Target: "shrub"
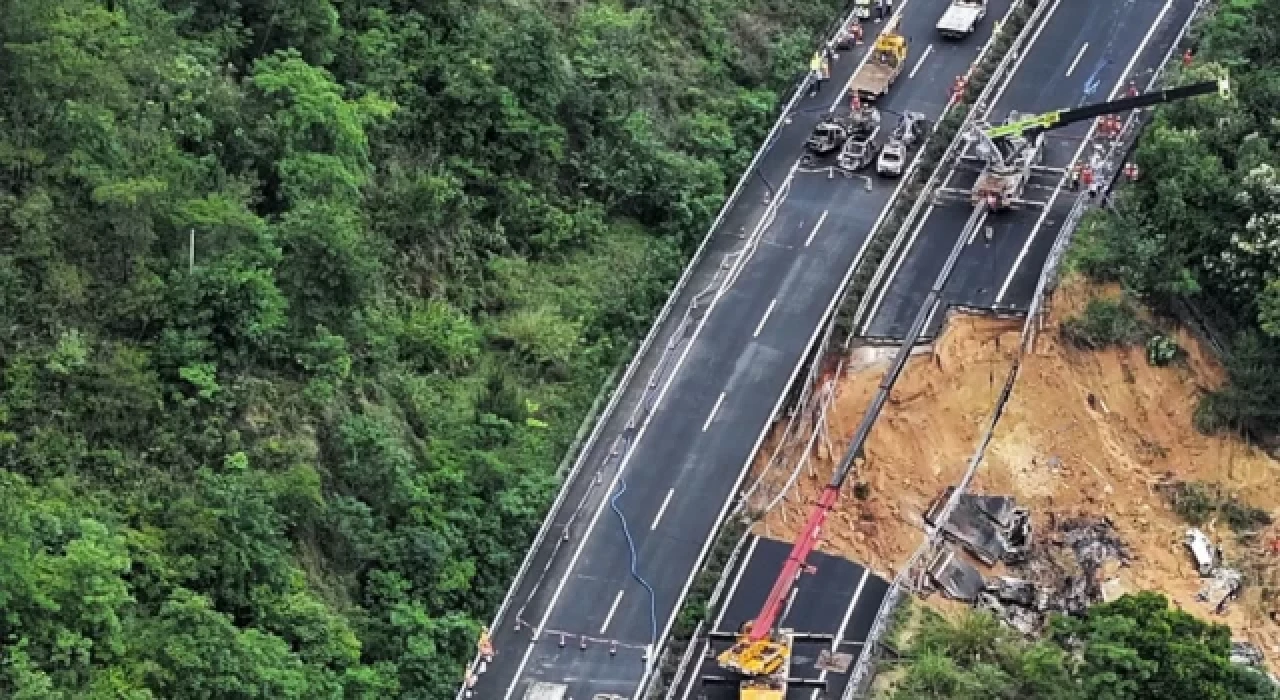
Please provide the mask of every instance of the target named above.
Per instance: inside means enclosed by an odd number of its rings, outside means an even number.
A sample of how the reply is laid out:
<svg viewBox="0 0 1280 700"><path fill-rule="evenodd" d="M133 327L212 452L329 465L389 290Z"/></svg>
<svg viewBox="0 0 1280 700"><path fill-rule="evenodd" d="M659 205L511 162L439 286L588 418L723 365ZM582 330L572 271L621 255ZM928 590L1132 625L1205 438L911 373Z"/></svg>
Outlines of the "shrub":
<svg viewBox="0 0 1280 700"><path fill-rule="evenodd" d="M1065 339L1078 347L1095 350L1113 346L1133 345L1142 341L1149 333L1146 323L1140 319L1134 306L1126 299L1117 300L1096 298L1090 301L1081 315L1063 322L1061 332Z"/></svg>

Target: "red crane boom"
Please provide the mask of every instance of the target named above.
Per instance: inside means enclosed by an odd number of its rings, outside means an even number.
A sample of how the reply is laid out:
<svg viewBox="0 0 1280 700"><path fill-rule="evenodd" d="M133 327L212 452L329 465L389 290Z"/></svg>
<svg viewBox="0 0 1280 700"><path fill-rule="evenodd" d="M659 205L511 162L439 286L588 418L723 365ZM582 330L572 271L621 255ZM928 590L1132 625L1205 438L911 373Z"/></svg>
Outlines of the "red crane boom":
<svg viewBox="0 0 1280 700"><path fill-rule="evenodd" d="M751 627L749 638L753 642L761 640L770 635L774 625L781 614L786 600L795 581L807 566L807 557L816 544L822 525L838 499L840 487L830 483L822 493L818 502L811 512L805 526L796 540L765 603Z"/></svg>

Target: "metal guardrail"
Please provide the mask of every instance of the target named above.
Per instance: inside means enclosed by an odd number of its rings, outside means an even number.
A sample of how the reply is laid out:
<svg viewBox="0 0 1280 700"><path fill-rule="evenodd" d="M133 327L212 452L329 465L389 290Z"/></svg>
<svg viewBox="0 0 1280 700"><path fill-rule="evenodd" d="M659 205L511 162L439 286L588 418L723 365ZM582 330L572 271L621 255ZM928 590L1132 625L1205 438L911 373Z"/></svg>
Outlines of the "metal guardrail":
<svg viewBox="0 0 1280 700"><path fill-rule="evenodd" d="M912 570L925 555L927 549L923 544L908 561L908 565L901 568L883 599L842 695L842 700L849 700L863 694L873 675L874 667L873 662L879 642L887 630L898 602L906 591L906 584ZM1043 20L1049 9L1058 3L1045 1L1038 4L983 89L953 142L953 148L963 141L963 134L989 105L992 89L1012 78L1011 67L1024 49L1024 45L1034 33L1034 28ZM926 540L926 544L937 536L931 533ZM948 156L954 155L949 148Z"/></svg>
<svg viewBox="0 0 1280 700"><path fill-rule="evenodd" d="M773 145L779 131L788 122L791 111L804 94L811 81L811 76L807 71L796 85L762 144L757 150L670 293L666 302L654 320L649 331L634 354L605 407L595 419L595 426L579 449L578 456L565 478L562 486L528 549L503 601L491 622L490 629L496 629L502 621L523 581L536 554L544 542L558 514L605 426L609 422L618 403L626 392L635 373L639 368L695 270L701 265L709 245L726 216L733 208L746 185L754 175L760 161ZM481 659L478 653L468 667L467 674L473 674ZM460 688L456 700L462 700L466 688Z"/></svg>
<svg viewBox="0 0 1280 700"><path fill-rule="evenodd" d="M937 518L938 524L947 522L960 497L971 484L1014 387L1023 359L1031 350L1039 313L1044 305L1048 292L1058 273L1073 233L1085 211L1095 200L1082 193L1077 198L1063 224L1043 268L1023 326L1019 349L990 417L987 427L959 483ZM869 661L874 653L873 649L887 629L893 611L907 590L905 583L914 569L940 542L941 527L926 527L926 539L900 571L885 597L846 689L842 700L849 700L864 693L875 669ZM1115 154L1126 152L1140 131L1140 116L1131 113L1119 138L1114 141L1106 159L1110 167L1109 180L1115 177L1116 163ZM1147 85L1148 91L1160 80L1175 51L1194 22L1212 0L1200 0Z"/></svg>
<svg viewBox="0 0 1280 700"><path fill-rule="evenodd" d="M824 322L826 326L822 340L818 345L806 379L806 385L797 404L802 407L796 414L808 409L806 398L819 400L819 409L809 441L807 452L811 450L818 434L820 425L825 422L828 410L834 396L834 385L816 395L811 394L813 386L824 359L830 349L830 342L836 327L836 318L837 314L833 312ZM990 99L990 92L1001 80L1023 39L1029 34L1028 29L1038 21L1042 8L1053 3L1045 2L1037 7L1037 11L1030 16L1006 55L988 81L982 92L975 100L966 124L967 126L975 113ZM959 136L965 132L962 126L939 162L944 163L955 157L962 145L963 140ZM895 243L902 237L902 232L909 229L909 223L919 214L921 204L927 197L919 197L909 213L907 220L899 230ZM774 498L766 512L789 490L799 472L803 468L805 461L800 460L789 480ZM734 512L739 512L748 506L749 497L762 482L764 475L762 474L739 502ZM994 44L997 37L993 35L992 39L985 45L969 68L968 75L979 65L986 54ZM921 165L923 148L903 176L903 183L908 182ZM668 698L674 689L680 685L687 666L683 656L682 661L673 680L672 687L668 692ZM953 99L947 103L942 114L933 126L930 137L936 132L942 121L956 105ZM1028 0L1014 0L1002 23L1006 20ZM926 191L933 186L941 169L936 166L925 186ZM847 293L847 286L854 275L850 274L839 292L839 297ZM751 532L749 528L735 549L735 556ZM795 417L794 415L783 438L791 432ZM835 377L840 375L844 365L843 361L838 365ZM684 656L688 656L696 645L691 643ZM723 576L717 585L717 592L724 584ZM871 238L879 233L878 229L870 233ZM771 457L768 468L772 467L775 458ZM864 645L863 650L864 655L870 645ZM732 567L727 565L724 571L729 572ZM874 283L868 290L874 289ZM696 633L692 639L698 638Z"/></svg>
<svg viewBox="0 0 1280 700"><path fill-rule="evenodd" d="M857 329L863 324L868 305L875 295L874 291L884 282L883 278L893 266L891 264L915 223L917 218L930 199L929 193L937 187L937 179L944 169L936 166L921 190L921 194L915 201L905 217L867 287L867 292L861 298L851 321L852 330L843 346L847 351L858 334ZM963 139L955 138L938 161L940 165L958 156L958 149L963 148ZM979 53L966 73L966 78L970 78L975 67L981 64L987 53L994 44L997 37L995 33ZM1002 28L1024 2L1020 1L1012 3L1000 23ZM984 98L990 98L985 87L971 108L971 113L984 107ZM957 104L953 97L947 104L936 123L940 124ZM997 80L997 74L993 73L987 84L989 86ZM1016 46L1010 46L1009 54L1015 53ZM957 136L964 134L963 125ZM965 126L972 123L967 118ZM914 175L911 171L903 177Z"/></svg>

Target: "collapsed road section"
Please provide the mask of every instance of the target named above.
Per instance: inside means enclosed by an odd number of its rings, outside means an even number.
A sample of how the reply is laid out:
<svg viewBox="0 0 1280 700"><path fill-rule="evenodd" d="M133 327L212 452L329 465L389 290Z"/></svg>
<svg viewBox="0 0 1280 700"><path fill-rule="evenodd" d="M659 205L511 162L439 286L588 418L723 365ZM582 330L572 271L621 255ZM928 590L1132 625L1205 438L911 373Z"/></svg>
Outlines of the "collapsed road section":
<svg viewBox="0 0 1280 700"><path fill-rule="evenodd" d="M1122 3L1061 2L1019 61L1017 77L996 93L988 118L995 125L1014 114L1028 116L1122 98L1132 90L1144 88L1196 6L1195 0L1138 0ZM1038 153L1039 161L1024 186L1020 205L991 216L969 243L946 290L942 307L926 328L925 339L935 337L949 308L970 308L1009 313L1025 313L1046 258L1075 198L1070 188L1070 168L1073 163L1104 169L1105 150L1096 149L1099 120L1086 120L1046 134ZM868 341L892 342L902 336L939 268L955 230L958 208L968 204L944 197L930 205L889 263L887 281L872 296L858 323L857 334ZM942 189L968 193L976 186L980 170L961 166L945 180Z"/></svg>
<svg viewBox="0 0 1280 700"><path fill-rule="evenodd" d="M806 138L826 115L849 104L846 92L828 87L817 94L799 92L739 189L645 346L654 350L638 355L585 448L494 623L460 695L507 700L549 683L571 696L634 695L646 685L676 613L749 464L790 386L902 181L884 178L849 179L799 168ZM908 60L910 68L876 104L884 113L912 111L935 120L949 100L950 76L963 72L990 36L989 26L967 43L925 47ZM944 0L908 0L897 5L896 22L868 26L865 41L874 44L874 29L890 23L901 36L926 37L945 5ZM843 86L870 57L865 45L835 62L831 84ZM995 2L992 11L1007 9L1008 2Z"/></svg>
<svg viewBox="0 0 1280 700"><path fill-rule="evenodd" d="M1106 47L1106 59L1101 61L1086 85L1085 94L1077 107L1104 101L1102 97L1090 101L1089 97L1098 89L1100 81L1098 75L1109 73L1116 87L1111 96L1128 86L1118 82L1129 75L1144 61L1157 64L1179 32L1170 29L1180 30L1190 13L1190 2L1180 17L1172 13L1178 10L1176 2L1167 2L1154 8L1138 3L1126 4L1124 11L1104 22L1092 22L1095 8L1068 3L1050 5L1050 21L1040 26L1033 38L1031 50L1021 52L1011 79L1001 85L994 101L999 106L1000 98L1007 94L1017 94L1018 89L1025 90L1032 84L1035 92L1043 92L1052 95L1054 80L1038 74L1030 61L1040 55L1039 71L1044 72L1044 64L1056 65L1061 52L1038 51L1034 45L1044 33L1049 23L1057 22L1059 27L1074 25L1075 32L1062 32L1057 36L1069 42L1078 40L1079 46L1076 55L1084 56L1091 41L1096 41ZM945 219L937 215L939 207L935 207L924 217L925 221L932 220L942 240L935 240L928 250L931 265L936 265L923 272L919 269L908 275L911 279L907 285L915 299L896 302L901 310L890 314L906 312L911 328L899 327L899 331L884 335L896 341L905 338L910 345L924 328L927 333L935 332L945 314L938 313L944 306L939 298L939 283L943 283L942 297L949 296L947 287L948 268L955 267L955 278L982 279L984 270L987 278L995 278L997 271L987 268L974 268L962 261L973 256L972 248L980 233L986 242L993 238L983 232L982 223L988 214L995 215L1005 208L999 200L992 206L989 197L984 196L979 203L969 198L968 204L977 204L966 224L962 227L954 214ZM828 495L844 468L849 455L856 450L852 445L846 448L846 458L838 465L832 465L833 477L826 487L815 490L811 484L808 489L808 502L799 504L800 512L827 512L827 508L821 505L831 500ZM886 263L890 271L878 297L883 299L889 286L900 283L898 272L911 250L918 258L922 249L909 243L901 255L887 258ZM812 538L813 524L822 522L826 515L811 518L805 526L793 515L790 527L784 521L783 526L770 528L770 534L793 533L802 540ZM756 619L750 630L744 630L738 640L740 658L767 659L763 651L753 652L748 644L761 642L754 638L762 635L756 627L762 616ZM814 605L830 610L839 609L847 601L836 599L805 601L798 597L784 603L790 615L807 605ZM1008 127L1029 122L1020 117L1006 119L996 116L997 109L987 113L986 136L1000 136L1001 121ZM886 377L893 377L901 368L896 360L888 372L881 378L874 392L872 411L866 413L855 434L862 437L867 413L874 413L883 393ZM1056 178L1043 188L1051 197L1064 187L1068 164L1074 159L1066 159L1056 164ZM1015 253L1035 237L1034 233L1045 216L1033 217L1026 229L1015 234L1018 241ZM1115 34L1116 21L1131 29L1138 27L1139 31L1130 33L1131 45L1119 40L1119 47L1128 53L1116 53L1117 38ZM779 625L770 638L774 650L786 647L787 637ZM1060 82L1070 82L1075 66L1064 66L1062 72L1052 68L1051 74L1058 73ZM1040 197L1037 215L1055 210L1051 199ZM963 187L971 193L979 182L976 172ZM1123 58L1122 71L1111 70L1115 55ZM779 590L787 590L791 584L783 585L785 576L778 579ZM868 317L872 321L880 310L873 308ZM1059 115L1070 112L1073 107L1068 106L1066 110L1053 113ZM792 685L803 686L808 679L796 678L800 682ZM768 664L754 661L759 668L768 668ZM797 695L809 692L800 688L794 688ZM1008 224L1009 230L1020 231L1013 223ZM702 689L699 694L709 695L714 691ZM1205 86L1197 86L1196 92L1210 89ZM1086 124L1088 133L1092 134L1094 126ZM1024 114L1042 116L1028 109ZM759 675L742 674L749 680ZM1017 590L1011 593L1004 591L1009 596L1016 597ZM1046 121L1033 119L1029 123L1042 123ZM1016 255L1020 264L1025 254ZM731 595L727 605L735 604ZM1062 92L1060 86L1057 93L1060 101ZM815 508L811 505L815 500L820 504ZM941 251L951 250L950 256ZM793 641L791 649L798 648ZM860 441L855 437L853 446ZM1064 17L1071 21L1063 23ZM1037 268L1035 278L1040 276ZM721 666L725 656L722 652ZM733 656L732 647L728 655ZM835 639L835 645L842 640ZM953 179L949 184L956 185ZM792 586L791 591L799 590ZM899 360L903 353L899 351ZM799 639L793 634L792 639Z"/></svg>

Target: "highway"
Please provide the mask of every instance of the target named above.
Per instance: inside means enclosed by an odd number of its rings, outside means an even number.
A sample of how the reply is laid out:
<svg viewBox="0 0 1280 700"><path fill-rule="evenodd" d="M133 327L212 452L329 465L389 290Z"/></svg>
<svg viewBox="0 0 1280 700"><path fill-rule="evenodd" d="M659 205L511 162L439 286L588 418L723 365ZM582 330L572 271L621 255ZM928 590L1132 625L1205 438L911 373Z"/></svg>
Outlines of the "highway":
<svg viewBox="0 0 1280 700"><path fill-rule="evenodd" d="M994 116L1002 119L1010 108L1031 113L1107 99L1109 94L1123 92L1131 75L1144 87L1149 73L1166 54L1193 9L1192 0L1132 0L1122 3L1062 1L1047 18L1010 78L996 90ZM1027 197L1053 201L1048 214L1035 210L993 215L991 243L981 236L969 243L946 287L945 303L995 308L998 302L1014 310L1027 305L1070 197L1054 188ZM883 338L902 337L927 294L971 209L955 205L928 209L903 255L883 261L892 271L869 312L862 333ZM859 588L862 568L821 555L815 574L803 577L789 608L786 626L801 632L830 633L836 625L839 651L857 653L886 590L883 580L871 573ZM728 633L756 612L785 555L777 543L769 543L731 572L723 616L716 621L715 630ZM734 698L732 686L701 682L700 677L721 674L706 650L719 651L724 643L699 641L697 668L683 676L668 698L707 700ZM1093 124L1081 124L1047 135L1045 165L1061 167L1080 156ZM814 645L798 646L792 678L811 679L818 675L813 667ZM827 677L827 698L839 697L847 679L839 674ZM815 690L804 686L788 689L791 700L816 700ZM973 175L956 174L949 186L968 187L973 183ZM930 321L935 333L946 318L942 313Z"/></svg>
<svg viewBox="0 0 1280 700"><path fill-rule="evenodd" d="M793 678L824 681L827 699L839 697L847 680L847 674L825 673L814 667L819 653L824 649L850 654L854 660L871 627L877 611L888 589L888 582L849 560L818 553L809 558L816 572L802 577L781 626L810 634L834 635L835 643L819 641L798 642L794 647L791 674ZM730 585L726 592L726 602L717 615L714 626L717 631L733 632L757 614L790 549L790 544L753 537L746 546L743 557L726 575ZM668 697L683 700L702 698L709 700L734 700L738 695L734 684L700 682L702 678L723 675L713 657L731 642L702 640L698 643L697 664L681 681ZM794 700L814 700L818 688L798 686L789 690L788 697Z"/></svg>
<svg viewBox="0 0 1280 700"><path fill-rule="evenodd" d="M580 477L568 484L564 507L551 514L553 534L534 552L529 570L512 593L511 606L495 624L492 638L496 655L472 689L479 700L520 698L531 680L566 683L572 698L590 698L598 692L634 696L646 678L651 645L666 638L680 604L787 391L800 369L898 184L876 178L868 191L861 180L798 170L803 143L822 112L845 97L833 86L845 84L865 52L865 47L833 64L833 79L816 98L802 99L733 209L729 211L669 317L658 330L655 351L647 355L590 449ZM897 4L904 34L913 39L906 71L881 106L896 111L908 109L936 118L944 108L952 80L970 65L989 36L992 21L984 21L980 35L959 43L935 41L933 27L947 0L908 0ZM680 327L681 315L705 289L689 326ZM992 2L991 16L1003 16L1010 0ZM678 332L677 352L659 357ZM556 536L573 519L566 539ZM869 36L883 25L867 24Z"/></svg>
<svg viewBox="0 0 1280 700"><path fill-rule="evenodd" d="M1122 2L1088 2L1061 0L1022 60L1012 80L999 92L990 116L993 123L1015 109L1025 114L1100 102L1123 95L1131 79L1143 89L1153 69L1159 64L1193 10L1195 0L1126 0ZM940 309L957 306L1015 312L1026 311L1049 251L1076 194L1053 186L1027 193L1027 198L1050 203L1044 210L1033 208L990 214L985 222L992 234L989 241L981 234L970 243L948 281ZM879 291L858 333L869 339L900 339L905 333L943 263L969 208L965 205L930 207L912 234L904 255L891 262L896 268ZM1045 134L1045 167L1064 167L1087 153L1084 143L1094 124L1082 123ZM968 189L976 179L972 173L954 172L946 186ZM930 321L924 336L934 337L945 321L946 311L938 311Z"/></svg>

